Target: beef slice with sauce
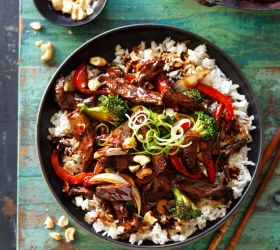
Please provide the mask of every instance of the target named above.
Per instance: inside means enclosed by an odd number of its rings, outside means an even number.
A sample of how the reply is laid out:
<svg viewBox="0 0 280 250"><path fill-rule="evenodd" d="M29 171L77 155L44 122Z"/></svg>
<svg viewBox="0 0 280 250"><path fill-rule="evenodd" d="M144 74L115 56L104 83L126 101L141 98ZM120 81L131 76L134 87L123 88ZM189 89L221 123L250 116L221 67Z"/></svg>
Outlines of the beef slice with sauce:
<svg viewBox="0 0 280 250"><path fill-rule="evenodd" d="M117 156L115 157L116 165L116 169L121 172L122 172L126 171L129 167L129 166L133 165L133 158L134 156L132 154L128 153L127 155L123 155Z"/></svg>
<svg viewBox="0 0 280 250"><path fill-rule="evenodd" d="M145 200L148 205L152 205L152 206L156 205L157 201L164 197L168 197L172 196L172 189L171 191L172 185L172 178L175 174L171 171L167 171L160 175L147 185L143 190L143 191L145 195Z"/></svg>
<svg viewBox="0 0 280 250"><path fill-rule="evenodd" d="M163 94L163 101L165 101L169 103L173 106L178 106L183 109L185 110L198 111L202 111L207 114L209 114L209 112L202 104L183 94L175 91L170 87L171 88L166 88Z"/></svg>
<svg viewBox="0 0 280 250"><path fill-rule="evenodd" d="M177 175L177 176L173 181L174 186L180 190L184 192L193 200L207 199L220 202L223 204L227 204L233 197L233 190L229 187L217 184L210 184L207 179L194 179L179 175Z"/></svg>
<svg viewBox="0 0 280 250"><path fill-rule="evenodd" d="M193 169L195 168L196 164L196 158L198 146L200 138L199 133L195 131L190 131L190 130L186 132L184 136L184 144L188 144L191 143L188 147L184 148L183 151L182 159L185 166L192 170Z"/></svg>
<svg viewBox="0 0 280 250"><path fill-rule="evenodd" d="M228 160L231 155L237 152L248 143L246 139L242 139L242 140L235 142L221 149L220 154L219 154L215 163L215 167L216 171L222 171L224 170L224 166L228 164Z"/></svg>
<svg viewBox="0 0 280 250"><path fill-rule="evenodd" d="M239 133L240 132L238 122L236 119L233 119L229 121L226 121L225 118L221 117L221 118L219 121L220 138L220 142L224 145L228 145L233 143L237 141L237 136Z"/></svg>
<svg viewBox="0 0 280 250"><path fill-rule="evenodd" d="M106 84L109 89L112 93L117 94L124 99L138 105L161 105L163 104L162 99L162 95L159 93L154 91L150 91L138 86L133 85L126 82L125 79L121 78L115 78L113 79L109 77L107 77L106 79L105 77Z"/></svg>
<svg viewBox="0 0 280 250"><path fill-rule="evenodd" d="M82 171L86 171L90 169L93 160L94 138L94 131L90 121L84 114L76 110L69 114L68 113L68 118L71 124L74 138L80 142L78 153L81 159L81 167Z"/></svg>
<svg viewBox="0 0 280 250"><path fill-rule="evenodd" d="M140 70L138 75L137 76L136 81L139 85L140 86L146 88L151 81L161 72L165 64L163 60L149 60L151 61L147 61Z"/></svg>
<svg viewBox="0 0 280 250"><path fill-rule="evenodd" d="M69 185L68 183L64 183L62 190L62 192L66 194L67 196L71 196L71 197L83 195L86 198L88 198L92 199L94 192L92 188L88 188L80 186L74 185Z"/></svg>
<svg viewBox="0 0 280 250"><path fill-rule="evenodd" d="M126 203L123 201L112 201L111 203L114 209L117 219L122 223L126 220L128 219L129 215L128 208L127 210Z"/></svg>
<svg viewBox="0 0 280 250"><path fill-rule="evenodd" d="M77 108L77 104L82 103L83 103L88 106L91 107L95 105L95 96L90 96L79 93L68 91L64 91L64 85L65 79L64 77L60 77L57 81L55 87L55 98L59 106L62 110L73 110Z"/></svg>
<svg viewBox="0 0 280 250"><path fill-rule="evenodd" d="M127 201L132 200L131 185L127 184L103 184L105 185L100 185L96 187L96 195L98 198L110 201Z"/></svg>

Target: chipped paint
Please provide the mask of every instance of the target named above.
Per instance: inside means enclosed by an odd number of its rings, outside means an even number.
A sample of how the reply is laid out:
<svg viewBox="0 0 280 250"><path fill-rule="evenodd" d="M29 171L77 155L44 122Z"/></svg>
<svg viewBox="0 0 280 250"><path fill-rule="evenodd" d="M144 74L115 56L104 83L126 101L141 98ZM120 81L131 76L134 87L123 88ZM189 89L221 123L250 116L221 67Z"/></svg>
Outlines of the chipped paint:
<svg viewBox="0 0 280 250"><path fill-rule="evenodd" d="M6 218L10 218L16 214L16 206L14 202L11 197L7 196L4 196L3 201L3 205L2 210L1 210L3 214Z"/></svg>

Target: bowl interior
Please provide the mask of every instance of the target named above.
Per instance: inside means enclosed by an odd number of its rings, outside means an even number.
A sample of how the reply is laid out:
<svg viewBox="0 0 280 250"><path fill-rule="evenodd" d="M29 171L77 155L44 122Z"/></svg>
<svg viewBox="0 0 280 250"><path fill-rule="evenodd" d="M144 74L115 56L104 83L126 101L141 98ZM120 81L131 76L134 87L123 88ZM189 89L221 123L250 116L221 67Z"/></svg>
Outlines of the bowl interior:
<svg viewBox="0 0 280 250"><path fill-rule="evenodd" d="M70 15L66 14L64 14L60 11L55 11L53 7L51 2L47 0L34 0L34 3L36 7L42 16L49 21L57 25L62 26L67 26L71 27L78 26L85 24L95 19L101 12L105 6L107 1L108 0L101 0L93 1L92 6L94 9L94 13L90 15L84 19L79 21L73 21Z"/></svg>
<svg viewBox="0 0 280 250"><path fill-rule="evenodd" d="M84 222L83 213L73 204L69 198L63 196L61 191L62 183L53 170L51 165L50 158L52 147L47 139L48 133L48 129L51 125L49 120L51 116L59 110L54 97L54 90L55 80L61 75L67 75L81 63L88 61L91 56L103 56L109 61L114 58L114 52L116 44L120 44L125 48L130 48L142 41L146 41L148 45L151 41L162 42L166 37L170 37L176 41L187 40L191 41L189 48L194 48L201 44L206 44L207 50L211 58L215 58L217 64L226 75L235 83L240 85L239 92L245 95L250 104L248 112L255 117L254 124L257 128L252 131L253 142L250 143L249 159L257 164L253 167L248 167L253 179L246 188L241 198L234 201L226 216L216 221L207 223L207 227L203 230L196 231L193 235L183 242L172 242L162 246L147 242L141 246L133 245L134 249L143 247L156 248L171 246L177 246L198 240L211 232L221 226L230 215L234 212L246 195L256 176L257 167L259 166L262 150L262 128L259 108L254 94L247 80L239 68L227 55L214 45L208 41L190 32L178 28L160 25L147 24L143 25L136 25L115 29L102 34L90 40L79 48L64 61L52 78L43 97L38 114L37 125L37 147L42 170L44 176L49 187L56 199L67 213L83 227L98 237L114 243L120 244L124 247L131 247L132 245L127 241L116 241L95 232L90 225Z"/></svg>

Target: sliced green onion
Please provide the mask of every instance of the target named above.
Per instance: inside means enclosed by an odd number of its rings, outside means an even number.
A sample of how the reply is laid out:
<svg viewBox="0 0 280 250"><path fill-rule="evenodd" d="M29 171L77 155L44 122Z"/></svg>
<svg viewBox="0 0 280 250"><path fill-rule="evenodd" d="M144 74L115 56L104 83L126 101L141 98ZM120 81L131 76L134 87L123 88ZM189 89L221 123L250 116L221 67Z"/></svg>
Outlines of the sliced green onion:
<svg viewBox="0 0 280 250"><path fill-rule="evenodd" d="M183 123L190 122L190 119L183 119L175 124L171 125L163 120L166 118L165 109L162 114L158 114L151 111L144 107L137 111L130 117L128 115L128 125L133 131L132 137L135 137L142 145L143 150L138 150L136 146L132 148L138 153L155 155L163 153L168 154L173 154L177 153L180 148L184 148L189 146L191 144L183 144L183 136L185 132L181 125ZM146 135L142 135L139 130L145 126L148 130ZM163 136L160 135L160 129L165 128L168 132ZM169 152L172 147L177 147L176 151Z"/></svg>

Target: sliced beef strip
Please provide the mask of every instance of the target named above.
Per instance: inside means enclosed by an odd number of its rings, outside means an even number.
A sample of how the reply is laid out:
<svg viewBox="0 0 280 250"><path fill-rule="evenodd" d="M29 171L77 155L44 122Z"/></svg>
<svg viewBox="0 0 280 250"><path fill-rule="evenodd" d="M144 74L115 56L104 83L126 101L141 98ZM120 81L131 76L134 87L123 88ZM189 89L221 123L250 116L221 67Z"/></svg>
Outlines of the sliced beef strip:
<svg viewBox="0 0 280 250"><path fill-rule="evenodd" d="M127 210L126 203L123 201L112 201L112 205L114 209L117 219L122 223L124 220L128 219L129 215L128 208Z"/></svg>
<svg viewBox="0 0 280 250"><path fill-rule="evenodd" d="M184 143L187 144L191 142L191 145L183 149L183 153L182 158L184 165L190 169L194 169L196 165L196 157L197 153L198 145L200 138L199 133L195 131L188 131L184 136Z"/></svg>
<svg viewBox="0 0 280 250"><path fill-rule="evenodd" d="M115 168L116 166L116 158L111 156L107 157L106 156L102 156L98 158L97 161L103 165L107 167L110 167Z"/></svg>
<svg viewBox="0 0 280 250"><path fill-rule="evenodd" d="M164 171L167 167L167 160L164 154L162 153L163 154L153 155L151 156L151 160L155 171L159 173L163 173Z"/></svg>
<svg viewBox="0 0 280 250"><path fill-rule="evenodd" d="M111 202L106 200L101 199L100 202L100 206L102 210L103 211L108 214L112 214L113 216L114 212L114 209Z"/></svg>
<svg viewBox="0 0 280 250"><path fill-rule="evenodd" d="M95 193L98 198L110 201L125 201L132 200L131 187L131 185L127 184L103 184L105 185L100 185L96 187L96 193Z"/></svg>
<svg viewBox="0 0 280 250"><path fill-rule="evenodd" d="M229 120L231 121L226 121L222 116L219 122L220 132L220 141L224 144L230 144L234 143L239 132L239 128L238 121L235 119Z"/></svg>
<svg viewBox="0 0 280 250"><path fill-rule="evenodd" d="M116 128L116 131L115 129L114 134L118 134L117 135L116 141L114 145L116 147L122 147L122 146L124 142L127 138L131 137L132 133L131 129L124 129L124 128L120 126L120 128Z"/></svg>
<svg viewBox="0 0 280 250"><path fill-rule="evenodd" d="M117 156L115 158L116 164L116 168L119 172L123 172L127 170L133 163L133 158L134 156L132 154L128 153L127 155L123 155Z"/></svg>
<svg viewBox="0 0 280 250"><path fill-rule="evenodd" d="M178 106L182 108L183 109L194 111L202 111L206 113L207 114L209 114L209 111L200 103L183 94L179 92L175 92L172 88L166 88L163 94L163 101L165 101L169 103L173 106Z"/></svg>
<svg viewBox="0 0 280 250"><path fill-rule="evenodd" d="M112 67L111 66L107 72L110 78L120 78L124 76L124 73L122 69L116 66Z"/></svg>
<svg viewBox="0 0 280 250"><path fill-rule="evenodd" d="M83 103L86 105L91 107L95 105L95 96L90 96L73 92L68 92L64 91L64 81L65 81L64 77L60 77L57 81L55 88L55 97L58 104L61 109L66 110L72 110L76 109L78 103Z"/></svg>
<svg viewBox="0 0 280 250"><path fill-rule="evenodd" d="M136 104L141 105L162 105L162 95L159 93L154 91L150 91L143 88L128 83L122 78L115 78L113 79L109 77L107 77L106 79L105 77L106 84L109 89L112 93L117 94L123 98L124 99Z"/></svg>
<svg viewBox="0 0 280 250"><path fill-rule="evenodd" d="M209 140L204 141L207 143L207 147L208 147L212 155L218 155L220 152L220 136L218 135L215 139Z"/></svg>
<svg viewBox="0 0 280 250"><path fill-rule="evenodd" d="M153 206L156 205L157 201L166 196L167 195L168 196L172 195L171 186L172 180L170 175L168 174L170 173L164 173L162 174L156 178L145 187L144 191L146 199L146 203Z"/></svg>
<svg viewBox="0 0 280 250"><path fill-rule="evenodd" d="M70 122L73 130L73 134L74 138L80 142L78 153L81 159L81 167L82 171L88 171L91 166L92 160L93 160L94 138L94 131L91 124L89 120L84 114L76 110L71 113L68 116Z"/></svg>
<svg viewBox="0 0 280 250"><path fill-rule="evenodd" d="M89 188L81 187L83 186L69 185L68 183L64 183L64 185L62 189L62 192L66 194L68 196L72 196L70 197L82 195L86 198L88 198L92 199L94 193L93 189Z"/></svg>
<svg viewBox="0 0 280 250"><path fill-rule="evenodd" d="M137 75L136 81L139 85L140 86L146 88L148 85L152 80L155 77L161 72L165 64L163 60L150 60L145 63L139 72L138 77Z"/></svg>
<svg viewBox="0 0 280 250"><path fill-rule="evenodd" d="M224 166L228 164L228 158L233 154L237 152L243 147L247 144L247 140L246 139L242 139L242 140L236 142L225 147L221 150L219 155L215 163L215 167L216 171L222 171L224 170Z"/></svg>
<svg viewBox="0 0 280 250"><path fill-rule="evenodd" d="M182 191L186 192L187 195L193 200L199 200L203 198L211 200L218 201L224 204L226 204L231 200L233 196L233 192L231 188L216 184L210 184L206 178L197 180L198 179L192 179L184 176L184 177L180 175L181 176L178 176L173 180L174 186Z"/></svg>

